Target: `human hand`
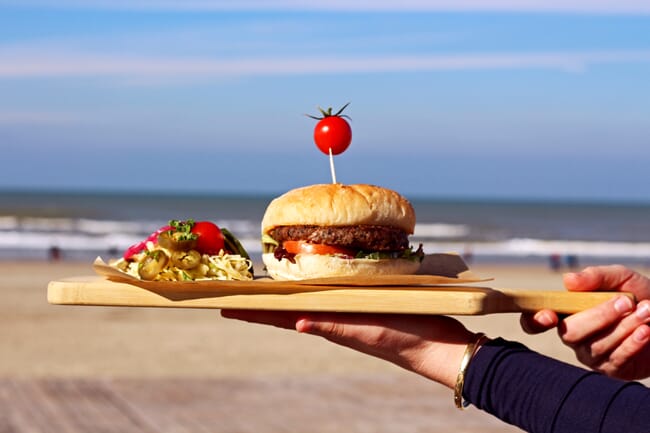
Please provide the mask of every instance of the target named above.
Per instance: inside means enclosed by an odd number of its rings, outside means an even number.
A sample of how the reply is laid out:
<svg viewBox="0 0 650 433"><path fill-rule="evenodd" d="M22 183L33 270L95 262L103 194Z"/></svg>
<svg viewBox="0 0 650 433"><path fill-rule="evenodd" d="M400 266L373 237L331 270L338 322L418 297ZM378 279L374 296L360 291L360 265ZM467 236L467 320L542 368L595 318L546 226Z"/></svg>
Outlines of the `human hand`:
<svg viewBox="0 0 650 433"><path fill-rule="evenodd" d="M565 274L563 278L566 288L570 291L592 291L596 290L630 292L637 298L637 306L626 296L618 296L593 308L571 315L560 321L556 313L550 310L542 310L532 314L522 314L521 319L522 329L531 334L542 332L556 326L561 340L574 350L579 361L593 369L614 377L629 380L640 379L650 376L650 294L650 279L630 269L620 265L586 267L582 272Z"/></svg>
<svg viewBox="0 0 650 433"><path fill-rule="evenodd" d="M436 381L451 388L455 385L456 379L466 345L474 339L474 334L469 331L459 322L449 317L435 316L383 314L319 313L239 310L221 310L222 317L270 325L323 337L332 342L388 361Z"/></svg>

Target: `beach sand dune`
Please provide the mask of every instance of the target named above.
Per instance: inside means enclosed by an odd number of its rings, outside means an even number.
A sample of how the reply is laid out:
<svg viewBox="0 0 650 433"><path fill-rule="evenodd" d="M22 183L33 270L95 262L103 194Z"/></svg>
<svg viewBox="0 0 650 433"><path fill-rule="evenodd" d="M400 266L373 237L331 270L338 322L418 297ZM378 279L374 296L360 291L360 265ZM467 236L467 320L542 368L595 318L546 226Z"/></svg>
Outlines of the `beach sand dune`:
<svg viewBox="0 0 650 433"><path fill-rule="evenodd" d="M80 389L93 393L98 390L127 404L138 419L146 420L147 429L126 428L117 431L254 431L258 432L295 431L330 432L452 431L460 432L517 431L472 408L462 413L454 408L450 391L389 364L328 343L318 338L289 331L222 319L215 310L55 306L46 302L47 282L59 278L93 274L90 263L58 262L0 263L2 276L0 311L0 400L14 394L57 396L42 390L72 388L82 400L89 401ZM553 331L530 337L520 330L518 313L459 317L470 329L485 331L489 335L518 340L541 352L575 364L573 353L561 344ZM562 290L561 276L541 266L486 266L472 267L478 275L494 278L493 287ZM59 416L65 416L75 406L52 397L48 405ZM14 413L4 419L21 419L21 408L10 398L0 404ZM191 420L203 428L193 430L190 424L180 427ZM72 426L69 431L93 431ZM106 397L101 404L109 404L112 400Z"/></svg>

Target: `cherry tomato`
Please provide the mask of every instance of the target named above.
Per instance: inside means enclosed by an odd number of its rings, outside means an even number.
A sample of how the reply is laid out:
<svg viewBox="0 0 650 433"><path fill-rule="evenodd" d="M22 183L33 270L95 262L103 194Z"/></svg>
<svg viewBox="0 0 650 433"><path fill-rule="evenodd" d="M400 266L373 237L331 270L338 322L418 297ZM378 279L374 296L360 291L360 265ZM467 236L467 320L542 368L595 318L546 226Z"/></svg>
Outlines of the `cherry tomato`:
<svg viewBox="0 0 650 433"><path fill-rule="evenodd" d="M199 251L200 253L214 255L219 253L224 247L224 237L218 226L211 222L205 221L200 221L195 223L191 230L192 233L198 235L197 243L195 249Z"/></svg>
<svg viewBox="0 0 650 433"><path fill-rule="evenodd" d="M351 128L346 120L337 116L328 116L318 122L314 131L314 140L318 148L325 154L329 154L330 148L333 155L337 155L343 153L349 146L351 142L352 136Z"/></svg>
<svg viewBox="0 0 650 433"><path fill-rule="evenodd" d="M292 254L310 254L333 255L343 255L345 256L354 257L356 253L354 250L347 248L323 244L319 244L309 243L305 241L283 241L283 248L288 252Z"/></svg>
<svg viewBox="0 0 650 433"><path fill-rule="evenodd" d="M341 114L350 103L347 103L337 112L333 115L331 106L328 110L319 109L323 117L307 116L319 121L314 130L314 141L316 145L321 151L327 155L331 152L334 156L342 153L348 148L351 143L352 137L352 133L350 125L345 119L346 115Z"/></svg>

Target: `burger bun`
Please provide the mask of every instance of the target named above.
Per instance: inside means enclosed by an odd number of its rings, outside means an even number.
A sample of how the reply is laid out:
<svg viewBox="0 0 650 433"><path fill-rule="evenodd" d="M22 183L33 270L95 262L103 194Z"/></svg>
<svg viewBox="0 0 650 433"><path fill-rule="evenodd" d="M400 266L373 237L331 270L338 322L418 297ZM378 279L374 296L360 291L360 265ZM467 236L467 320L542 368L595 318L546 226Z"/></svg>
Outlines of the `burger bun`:
<svg viewBox="0 0 650 433"><path fill-rule="evenodd" d="M323 226L376 225L398 228L409 234L413 234L416 220L414 209L408 200L395 191L377 186L365 184L346 185L338 183L334 184L317 184L294 189L273 200L268 206L262 220L261 228L263 235L278 226L312 225Z"/></svg>

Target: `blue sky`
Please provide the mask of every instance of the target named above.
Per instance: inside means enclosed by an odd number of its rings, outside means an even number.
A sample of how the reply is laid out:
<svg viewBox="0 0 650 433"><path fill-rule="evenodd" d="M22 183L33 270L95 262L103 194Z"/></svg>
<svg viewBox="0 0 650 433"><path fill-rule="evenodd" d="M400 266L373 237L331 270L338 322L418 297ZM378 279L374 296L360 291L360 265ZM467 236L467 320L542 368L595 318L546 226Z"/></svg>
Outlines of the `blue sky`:
<svg viewBox="0 0 650 433"><path fill-rule="evenodd" d="M313 121L303 114L317 114L317 106L337 108L348 102L353 132L352 146L335 160L337 180L345 183L368 182L394 188L410 196L537 199L600 199L650 201L650 4L646 1L340 1L318 2L280 1L149 1L0 0L0 189L158 191L197 193L278 193L297 186L331 181L328 159L312 144Z"/></svg>

